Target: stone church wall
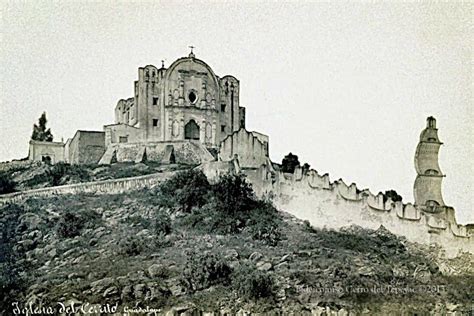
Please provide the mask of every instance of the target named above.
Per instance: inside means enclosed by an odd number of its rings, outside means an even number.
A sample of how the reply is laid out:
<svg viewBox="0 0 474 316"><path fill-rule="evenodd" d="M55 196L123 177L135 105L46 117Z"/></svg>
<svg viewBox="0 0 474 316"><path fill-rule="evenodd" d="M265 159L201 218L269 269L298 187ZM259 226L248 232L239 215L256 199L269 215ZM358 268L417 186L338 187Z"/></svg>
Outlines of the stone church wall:
<svg viewBox="0 0 474 316"><path fill-rule="evenodd" d="M166 147L170 145L173 146L174 154L176 163L187 164L200 164L205 162L214 160L214 158L204 146L198 142L188 141L166 141L162 142L130 143L115 144L111 146L116 150L116 157L118 162L138 162L143 160L143 148L145 148L146 160L161 162L163 159L165 153Z"/></svg>
<svg viewBox="0 0 474 316"><path fill-rule="evenodd" d="M276 207L301 219L309 221L315 227L335 229L355 225L371 229L377 229L382 225L396 235L404 236L410 241L425 244L437 244L443 247L450 258L457 255L459 251L474 253L474 232L467 227L456 223L453 208L446 208L448 216L444 217L421 211L409 203L393 202L382 194L374 195L368 190L359 191L354 184L347 185L341 180L330 182L328 175L321 176L315 170L310 170L307 174L303 174L301 168L297 168L294 174L288 174L280 172L271 173L263 166L259 169L245 172L257 195L271 197Z"/></svg>
<svg viewBox="0 0 474 316"><path fill-rule="evenodd" d="M221 142L219 155L219 159L223 161L228 161L233 159L235 155L237 155L241 168L259 168L262 164L266 164L268 157L268 144L261 141L265 135L258 133L258 137L242 128L237 132L230 135Z"/></svg>
<svg viewBox="0 0 474 316"><path fill-rule="evenodd" d="M30 140L29 147L29 160L34 161L41 161L47 157L51 158L50 159L51 163L55 163L60 162L65 160L64 155L64 143L60 142L54 142L36 141Z"/></svg>
<svg viewBox="0 0 474 316"><path fill-rule="evenodd" d="M97 163L105 152L105 133L96 131L81 131L79 130L70 141L67 142L67 147L65 151L68 153L67 162L74 164L78 164Z"/></svg>

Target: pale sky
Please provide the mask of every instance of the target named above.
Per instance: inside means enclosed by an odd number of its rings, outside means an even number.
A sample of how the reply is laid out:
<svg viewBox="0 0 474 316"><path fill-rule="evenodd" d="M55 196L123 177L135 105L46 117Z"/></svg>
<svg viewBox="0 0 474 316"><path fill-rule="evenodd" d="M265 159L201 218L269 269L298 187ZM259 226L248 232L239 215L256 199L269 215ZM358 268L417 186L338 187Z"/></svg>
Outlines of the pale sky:
<svg viewBox="0 0 474 316"><path fill-rule="evenodd" d="M247 128L269 135L271 159L278 162L290 151L298 155L302 163L307 162L320 173L329 173L332 180L342 179L349 184L355 181L360 189L368 188L374 193L394 188L407 202L413 202L414 155L419 136L429 114L436 117L441 141L445 143L440 152L440 169L447 175L443 184L444 201L456 209L459 223L474 222L473 202L474 166L472 27L472 3L426 3L312 3L300 1L291 3L183 2L98 2L94 3L33 1L23 3L0 0L1 9L0 78L0 161L26 157L32 127L45 110L56 141L72 137L76 130L102 130L104 125L113 123L113 109L119 99L133 96L133 83L137 78L138 67L150 64L160 66L163 58L166 66L189 53L188 45L194 45L196 57L208 63L219 77L230 73L239 79L241 104L247 108Z"/></svg>

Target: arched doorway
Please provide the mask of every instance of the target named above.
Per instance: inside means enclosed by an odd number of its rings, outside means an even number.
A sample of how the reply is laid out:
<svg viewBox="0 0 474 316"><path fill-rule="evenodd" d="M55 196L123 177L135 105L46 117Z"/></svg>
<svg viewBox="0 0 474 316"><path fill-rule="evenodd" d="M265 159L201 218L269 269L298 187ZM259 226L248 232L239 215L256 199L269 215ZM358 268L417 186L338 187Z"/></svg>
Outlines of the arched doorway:
<svg viewBox="0 0 474 316"><path fill-rule="evenodd" d="M198 125L194 120L190 120L185 126L185 139L199 140L200 138L200 129Z"/></svg>

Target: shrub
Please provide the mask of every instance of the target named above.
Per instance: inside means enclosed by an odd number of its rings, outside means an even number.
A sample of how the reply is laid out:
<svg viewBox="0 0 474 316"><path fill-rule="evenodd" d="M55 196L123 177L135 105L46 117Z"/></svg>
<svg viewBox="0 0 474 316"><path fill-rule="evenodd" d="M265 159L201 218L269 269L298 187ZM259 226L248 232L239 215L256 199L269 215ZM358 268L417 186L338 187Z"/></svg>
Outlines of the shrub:
<svg viewBox="0 0 474 316"><path fill-rule="evenodd" d="M5 172L1 172L0 175L0 194L3 194L15 192L16 184L16 182L12 179L11 174Z"/></svg>
<svg viewBox="0 0 474 316"><path fill-rule="evenodd" d="M282 162L281 171L287 173L294 173L296 167L301 165L298 159L298 156L291 153L291 152L283 158Z"/></svg>
<svg viewBox="0 0 474 316"><path fill-rule="evenodd" d="M61 237L66 238L71 238L79 235L81 230L83 227L83 220L78 216L70 212L67 212L62 214L57 224L57 232Z"/></svg>
<svg viewBox="0 0 474 316"><path fill-rule="evenodd" d="M170 207L177 206L182 210L186 212L190 212L192 208L196 206L198 207L204 205L207 201L207 197L210 190L210 185L206 177L202 171L198 170L187 170L180 172L160 185L159 190L160 197L159 204Z"/></svg>
<svg viewBox="0 0 474 316"><path fill-rule="evenodd" d="M392 198L391 199L393 202L402 201L403 198L394 190L387 190L389 191L385 191L385 193L383 197L384 199L384 203L386 202L388 198Z"/></svg>
<svg viewBox="0 0 474 316"><path fill-rule="evenodd" d="M282 222L279 215L274 207L270 204L266 203L262 203L262 205L254 209L250 212L250 217L246 223L246 227L253 239L260 240L269 245L274 246L281 240L280 226Z"/></svg>
<svg viewBox="0 0 474 316"><path fill-rule="evenodd" d="M221 208L221 211L226 213L229 215L235 215L236 213L247 212L255 206L255 196L251 184L247 182L244 175L235 175L227 174L220 177L218 181L213 186L213 192L217 202L217 207Z"/></svg>
<svg viewBox="0 0 474 316"><path fill-rule="evenodd" d="M90 177L86 169L81 166L76 165L72 165L63 162L59 162L51 167L46 173L46 175L49 179L50 186L55 186L63 184L63 180L66 175L78 181L82 182L90 180Z"/></svg>
<svg viewBox="0 0 474 316"><path fill-rule="evenodd" d="M209 253L194 253L188 254L188 259L183 274L183 285L190 291L194 291L204 289L210 286L218 284L228 285L230 282L230 278L232 270L226 261L221 255Z"/></svg>
<svg viewBox="0 0 474 316"><path fill-rule="evenodd" d="M270 298L274 297L275 293L275 282L273 278L266 272L258 270L254 267L247 264L245 265L241 265L233 274L232 285L239 295L247 299L257 300L264 298Z"/></svg>
<svg viewBox="0 0 474 316"><path fill-rule="evenodd" d="M160 212L158 212L158 213L155 220L155 225L154 229L156 235L167 235L171 233L171 218L166 212L162 211Z"/></svg>
<svg viewBox="0 0 474 316"><path fill-rule="evenodd" d="M135 236L127 236L126 238L122 239L119 243L119 253L123 255L132 256L139 255L144 249L144 245L142 240Z"/></svg>
<svg viewBox="0 0 474 316"><path fill-rule="evenodd" d="M12 303L24 298L24 292L29 285L27 277L28 266L26 263L26 255L24 247L15 247L23 234L18 233L18 228L21 224L20 215L24 213L24 209L16 204L8 204L0 209L2 215L0 237L0 310L6 311L11 309Z"/></svg>
<svg viewBox="0 0 474 316"><path fill-rule="evenodd" d="M309 233L315 234L316 232L317 234L317 231L311 224L308 220L304 220L303 223L303 230Z"/></svg>

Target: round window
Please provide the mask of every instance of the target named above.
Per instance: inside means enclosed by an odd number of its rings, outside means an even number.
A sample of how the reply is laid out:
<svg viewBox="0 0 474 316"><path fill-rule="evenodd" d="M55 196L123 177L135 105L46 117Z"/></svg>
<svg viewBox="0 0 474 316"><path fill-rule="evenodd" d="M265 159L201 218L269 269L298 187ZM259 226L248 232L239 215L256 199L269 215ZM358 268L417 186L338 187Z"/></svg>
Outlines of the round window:
<svg viewBox="0 0 474 316"><path fill-rule="evenodd" d="M195 92L193 91L191 91L188 95L189 102L190 101L193 105L197 100L197 96Z"/></svg>

